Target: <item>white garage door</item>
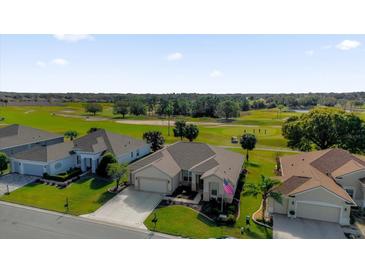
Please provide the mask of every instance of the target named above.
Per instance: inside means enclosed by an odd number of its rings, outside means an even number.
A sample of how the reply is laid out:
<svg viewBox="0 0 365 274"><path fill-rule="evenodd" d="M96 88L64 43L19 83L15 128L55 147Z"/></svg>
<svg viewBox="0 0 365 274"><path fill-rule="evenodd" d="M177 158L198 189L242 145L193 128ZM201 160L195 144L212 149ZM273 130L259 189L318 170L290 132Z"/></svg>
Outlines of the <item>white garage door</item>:
<svg viewBox="0 0 365 274"><path fill-rule="evenodd" d="M297 205L297 209L296 216L299 217L318 220L338 223L340 219L340 214L341 210L339 207L335 207L320 205L312 204L308 203L298 202Z"/></svg>
<svg viewBox="0 0 365 274"><path fill-rule="evenodd" d="M43 165L32 164L28 163L23 163L23 174L27 175L42 176L44 172Z"/></svg>
<svg viewBox="0 0 365 274"><path fill-rule="evenodd" d="M167 193L167 181L165 180L156 179L146 178L139 178L140 188L141 191L145 191L163 193Z"/></svg>

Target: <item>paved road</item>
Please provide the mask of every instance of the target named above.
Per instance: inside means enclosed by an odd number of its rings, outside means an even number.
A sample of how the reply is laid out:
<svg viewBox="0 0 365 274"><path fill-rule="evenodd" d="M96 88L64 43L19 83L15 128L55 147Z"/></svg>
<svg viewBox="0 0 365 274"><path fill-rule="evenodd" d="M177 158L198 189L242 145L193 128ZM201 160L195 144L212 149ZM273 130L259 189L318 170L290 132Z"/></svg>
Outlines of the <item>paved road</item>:
<svg viewBox="0 0 365 274"><path fill-rule="evenodd" d="M0 202L0 238L23 239L72 239L74 238L78 239L82 238L95 239L154 239L173 238L167 235L158 234L147 231L112 225L96 222L82 218L51 212L14 205L10 205L6 203Z"/></svg>

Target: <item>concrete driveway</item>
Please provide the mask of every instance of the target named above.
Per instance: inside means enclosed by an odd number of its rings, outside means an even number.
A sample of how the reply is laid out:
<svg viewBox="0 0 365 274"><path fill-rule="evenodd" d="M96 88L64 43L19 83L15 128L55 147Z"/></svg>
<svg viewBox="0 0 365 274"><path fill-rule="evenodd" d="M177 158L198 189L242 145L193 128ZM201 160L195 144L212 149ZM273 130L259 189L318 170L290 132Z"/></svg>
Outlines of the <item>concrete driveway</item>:
<svg viewBox="0 0 365 274"><path fill-rule="evenodd" d="M123 191L108 202L96 211L90 214L82 215L84 217L116 224L123 225L131 227L147 229L146 228L143 223L144 221L154 209L158 205L162 199L162 195L157 193L143 192L139 191L135 191L132 187L129 187Z"/></svg>
<svg viewBox="0 0 365 274"><path fill-rule="evenodd" d="M0 195L3 195L7 190L7 185L9 188L9 192L11 192L17 189L38 179L39 177L34 176L24 175L13 173L11 173L0 177Z"/></svg>
<svg viewBox="0 0 365 274"><path fill-rule="evenodd" d="M344 239L346 238L340 225L335 223L325 222L315 220L305 219L299 218L291 219L284 215L275 214L273 217L273 238L276 239Z"/></svg>

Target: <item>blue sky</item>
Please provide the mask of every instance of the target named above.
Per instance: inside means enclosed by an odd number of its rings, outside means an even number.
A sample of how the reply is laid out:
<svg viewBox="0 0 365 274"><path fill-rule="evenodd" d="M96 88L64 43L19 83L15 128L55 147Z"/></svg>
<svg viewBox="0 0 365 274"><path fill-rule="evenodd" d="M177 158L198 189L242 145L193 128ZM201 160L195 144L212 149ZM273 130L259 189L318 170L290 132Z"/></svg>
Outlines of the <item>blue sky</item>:
<svg viewBox="0 0 365 274"><path fill-rule="evenodd" d="M162 93L175 92L228 93L331 92L365 91L365 35L0 35L0 90L6 91L53 92L113 92Z"/></svg>

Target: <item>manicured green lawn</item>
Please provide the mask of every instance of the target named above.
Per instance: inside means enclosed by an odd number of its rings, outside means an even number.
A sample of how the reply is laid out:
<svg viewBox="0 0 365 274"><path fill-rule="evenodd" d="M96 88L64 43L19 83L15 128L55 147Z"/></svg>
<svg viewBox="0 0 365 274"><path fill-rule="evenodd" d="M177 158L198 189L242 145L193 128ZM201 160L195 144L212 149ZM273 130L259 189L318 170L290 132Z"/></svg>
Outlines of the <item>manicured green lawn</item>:
<svg viewBox="0 0 365 274"><path fill-rule="evenodd" d="M77 130L80 135L84 135L92 127L97 127L104 128L113 132L132 136L141 139L144 132L151 130L158 130L162 132L168 144L180 140L174 137L171 129L171 137L167 133L167 126L141 125L133 125L116 123L113 119L94 121L88 121L81 117L65 117L57 115L60 113L67 115L86 115L81 104L71 104L66 106L16 106L0 107L0 115L6 119L2 122L7 124L16 123L38 128L61 134L68 130ZM272 118L273 113L269 111L250 111L248 115L244 116L251 117L251 125L257 118L256 127L248 126L243 126L246 120L242 117L234 123L225 125L213 126L199 125L200 134L196 141L210 143L208 144L230 146L232 145L230 141L232 136L239 136L245 132L255 133L258 139L258 146L263 147L275 147L282 148L286 146L286 140L282 137L280 127L274 125L275 119ZM111 105L104 105L104 110L102 114L95 117L97 118L107 117L112 118ZM261 125L260 122L265 120L267 125ZM266 118L274 124L268 124ZM206 120L204 117L200 120ZM196 121L200 119L194 118Z"/></svg>
<svg viewBox="0 0 365 274"><path fill-rule="evenodd" d="M107 191L115 183L101 178L85 177L63 189L59 189L54 186L44 185L46 184L33 183L29 184L10 193L10 195L6 195L0 196L0 200L30 206L61 212L66 212L64 206L67 197L69 202L69 214L76 215L80 215L93 212L115 195Z"/></svg>
<svg viewBox="0 0 365 274"><path fill-rule="evenodd" d="M154 230L154 225L152 221L155 212L158 218L158 221L155 229L160 232L192 238L217 238L225 236L232 236L238 238L250 238L259 239L272 238L272 231L256 224L251 221L250 232L240 235L240 227L245 226L245 217L252 214L259 208L261 201L260 197L256 198L242 194L240 205L240 216L236 223L233 227L225 226L218 227L211 223L194 211L189 208L182 206L170 206L157 209L145 220L145 224L149 229ZM260 175L274 176L276 152L266 151L253 151L250 155L251 163L247 167L249 172L245 182L257 183L260 179ZM231 150L242 153L242 150L236 149ZM283 153L278 154L283 156Z"/></svg>

